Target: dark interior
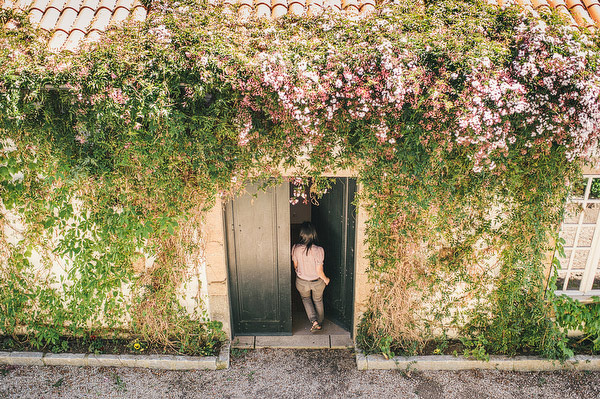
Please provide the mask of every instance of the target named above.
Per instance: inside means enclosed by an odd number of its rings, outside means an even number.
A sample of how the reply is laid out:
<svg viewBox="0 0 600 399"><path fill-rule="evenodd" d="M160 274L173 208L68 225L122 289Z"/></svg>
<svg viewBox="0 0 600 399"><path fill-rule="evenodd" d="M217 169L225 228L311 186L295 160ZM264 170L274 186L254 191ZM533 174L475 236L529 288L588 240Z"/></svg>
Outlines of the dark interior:
<svg viewBox="0 0 600 399"><path fill-rule="evenodd" d="M299 334L311 334L310 330L311 324L308 319L302 303L301 297L295 286L296 275L292 263L291 270L291 282L292 314L292 332L294 335ZM300 241L299 233L301 224L306 221L313 222L312 217L314 209L317 205L311 204L309 199L307 203L300 201L295 205L290 204L291 242L291 247ZM331 319L328 314L328 310L326 306L325 311L325 320L323 324L323 329L315 334L334 334L347 332L348 330ZM290 192L293 193L295 187L290 183ZM329 293L327 287L324 293L325 298ZM326 234L318 230L317 228L317 235Z"/></svg>

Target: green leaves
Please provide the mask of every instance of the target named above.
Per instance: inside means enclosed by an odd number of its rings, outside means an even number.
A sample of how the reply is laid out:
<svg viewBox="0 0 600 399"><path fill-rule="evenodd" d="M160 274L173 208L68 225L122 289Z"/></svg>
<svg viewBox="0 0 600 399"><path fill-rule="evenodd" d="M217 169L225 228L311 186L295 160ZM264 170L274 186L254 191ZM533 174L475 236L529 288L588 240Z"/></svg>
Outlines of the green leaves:
<svg viewBox="0 0 600 399"><path fill-rule="evenodd" d="M198 315L189 316L177 306L176 294L183 266L176 254L190 250L180 240L190 215L209 208L218 196L236 195L248 178L278 176L283 168L296 168L314 179L343 167L354 168L362 183L361 201L369 209L368 236L370 275L380 288L372 297L373 334L376 349L391 355L396 346L413 351L430 332L464 327L473 356L529 350L557 356L564 342L550 319L550 306L543 294L544 249L550 232L560 221L565 194L564 183L578 174L577 167L566 160L565 149L544 135L530 139L533 127L520 113L495 125L480 124L481 135L459 128L465 113L475 107L476 97L463 96L476 83L486 90L503 77L506 86L518 83L511 68L518 58L514 32L523 20L514 9L490 8L476 1L440 1L425 6L408 1L384 5L369 17L357 21L334 14L306 19L292 17L241 24L189 0L189 13L168 7L153 10L146 23L110 30L98 44L74 53L50 54L32 38L37 34L24 17L0 9L0 22L16 17L23 29L0 31L0 141L10 137L16 145L0 149L0 195L3 206L24 223L23 243L6 247L8 263L0 277L0 303L7 315L0 327L9 333L18 325L27 325L41 345L60 345L55 337L69 327L74 333L105 322L114 327L123 326L133 302L147 305L135 329L152 336L154 319L170 321L160 340L172 343L174 335L186 337L179 345L200 353L213 342L205 337L219 328L197 331ZM63 258L66 275L51 265L30 265L31 248ZM140 251L159 260L151 271L131 266ZM482 58L490 61L479 81L469 76ZM525 79L534 96L546 94L533 79ZM584 322L584 314L563 319L566 326ZM597 73L595 55L591 57L585 73ZM500 101L487 101L485 111L497 111ZM124 294L132 283L138 296L131 299ZM496 142L487 136L500 131ZM467 302L465 312L455 310ZM25 309L39 309L30 316Z"/></svg>

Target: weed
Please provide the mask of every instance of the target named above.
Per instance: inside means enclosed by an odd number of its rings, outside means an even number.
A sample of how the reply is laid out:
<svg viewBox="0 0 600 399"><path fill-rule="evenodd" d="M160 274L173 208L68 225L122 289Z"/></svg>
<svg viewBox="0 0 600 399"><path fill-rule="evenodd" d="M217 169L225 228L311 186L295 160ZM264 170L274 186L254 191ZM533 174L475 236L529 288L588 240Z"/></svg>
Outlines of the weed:
<svg viewBox="0 0 600 399"><path fill-rule="evenodd" d="M3 377L8 375L11 371L15 369L15 366L8 365L4 365L6 366L0 367L0 375L3 376Z"/></svg>
<svg viewBox="0 0 600 399"><path fill-rule="evenodd" d="M8 337L5 337L0 344L0 348L3 350L10 350L14 348L15 346L15 342L12 338Z"/></svg>
<svg viewBox="0 0 600 399"><path fill-rule="evenodd" d="M391 345L393 341L392 337L390 336L385 336L380 342L379 348L383 356L387 359L394 357L394 353L391 349Z"/></svg>
<svg viewBox="0 0 600 399"><path fill-rule="evenodd" d="M408 363L405 369L400 369L399 372L406 378L411 378L412 373L415 369L415 367L416 361L412 361Z"/></svg>
<svg viewBox="0 0 600 399"><path fill-rule="evenodd" d="M547 383L547 382L546 378L540 376L538 380L538 387L541 387Z"/></svg>
<svg viewBox="0 0 600 399"><path fill-rule="evenodd" d="M466 358L472 358L476 360L482 360L489 361L489 355L486 349L488 347L489 343L484 336L477 336L475 340L460 339L465 347L463 354Z"/></svg>
<svg viewBox="0 0 600 399"><path fill-rule="evenodd" d="M232 348L231 351L231 356L234 358L238 358L243 356L247 354L249 350L250 349Z"/></svg>
<svg viewBox="0 0 600 399"><path fill-rule="evenodd" d="M104 346L102 340L98 339L98 337L94 335L89 336L89 341L87 338L86 340L88 344L88 352L96 354L99 354L103 352Z"/></svg>
<svg viewBox="0 0 600 399"><path fill-rule="evenodd" d="M64 377L62 377L53 384L52 385L53 387L58 388L62 386L64 381Z"/></svg>
<svg viewBox="0 0 600 399"><path fill-rule="evenodd" d="M117 392L118 391L125 392L126 390L126 385L124 381L122 379L117 373L113 373L112 375L114 384L115 384Z"/></svg>
<svg viewBox="0 0 600 399"><path fill-rule="evenodd" d="M448 339L444 336L438 341L436 347L433 352L435 354L444 354L445 351L448 347Z"/></svg>

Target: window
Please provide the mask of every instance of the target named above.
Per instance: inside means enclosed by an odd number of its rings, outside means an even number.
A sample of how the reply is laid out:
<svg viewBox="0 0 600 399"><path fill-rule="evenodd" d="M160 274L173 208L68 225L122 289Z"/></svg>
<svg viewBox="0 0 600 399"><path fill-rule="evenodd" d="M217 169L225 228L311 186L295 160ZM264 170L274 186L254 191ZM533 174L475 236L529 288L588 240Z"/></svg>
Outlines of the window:
<svg viewBox="0 0 600 399"><path fill-rule="evenodd" d="M565 294L578 299L586 299L594 295L600 296L600 272L599 268L600 254L600 175L584 175L584 180L577 184L567 206L565 217L560 230L560 237L565 240L564 249L565 257L559 257L560 266L558 270L557 289L556 294Z"/></svg>

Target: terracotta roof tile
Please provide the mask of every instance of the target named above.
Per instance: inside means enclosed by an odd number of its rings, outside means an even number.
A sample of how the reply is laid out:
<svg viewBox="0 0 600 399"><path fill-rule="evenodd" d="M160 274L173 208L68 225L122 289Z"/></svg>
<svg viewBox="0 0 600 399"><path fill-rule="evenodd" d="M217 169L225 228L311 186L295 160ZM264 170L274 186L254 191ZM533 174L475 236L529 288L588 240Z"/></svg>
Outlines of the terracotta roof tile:
<svg viewBox="0 0 600 399"><path fill-rule="evenodd" d="M81 7L82 0L68 0L66 4L64 9L71 9L77 13Z"/></svg>
<svg viewBox="0 0 600 399"><path fill-rule="evenodd" d="M30 21L51 33L49 48L53 51L59 51L63 49L74 51L86 40L91 41L99 39L102 33L112 26L117 25L130 18L134 21L144 21L147 16L147 10L139 0L0 0L1 7L5 9L19 9L29 13ZM209 4L215 5L222 4L227 5L225 12L231 13L236 10L240 19L245 20L253 16L260 18L277 18L287 14L313 16L321 14L325 9L342 12L353 15L365 15L375 10L375 0L209 0ZM600 0L486 0L491 4L503 7L512 4L517 4L523 9L537 16L539 12L546 12L553 9L563 15L571 25L594 29L600 27Z"/></svg>
<svg viewBox="0 0 600 399"><path fill-rule="evenodd" d="M537 15L534 11L541 12L546 12L554 10L564 17L569 24L575 27L588 28L593 29L600 28L600 4L599 0L510 0L488 0L488 3L500 6L502 7L515 2L522 8Z"/></svg>
<svg viewBox="0 0 600 399"><path fill-rule="evenodd" d="M337 11L341 10L342 9L341 0L324 0L324 7L327 8L331 8Z"/></svg>
<svg viewBox="0 0 600 399"><path fill-rule="evenodd" d="M535 16L539 16L539 15L535 9L533 4L531 0L517 0L517 2L522 8L531 13L535 15Z"/></svg>
<svg viewBox="0 0 600 399"><path fill-rule="evenodd" d="M80 30L72 30L67 39L64 43L63 47L65 50L74 51L78 48L85 37L85 32Z"/></svg>
<svg viewBox="0 0 600 399"><path fill-rule="evenodd" d="M587 0L589 1L584 1L586 5L588 11L591 17L595 22L596 26L600 28L600 5L598 1L596 0Z"/></svg>
<svg viewBox="0 0 600 399"><path fill-rule="evenodd" d="M305 11L306 1L304 0L291 0L288 4L288 10L290 14L298 16L303 15Z"/></svg>
<svg viewBox="0 0 600 399"><path fill-rule="evenodd" d="M359 12L359 5L358 0L343 0L342 3L342 9L348 13L354 14L358 14Z"/></svg>
<svg viewBox="0 0 600 399"><path fill-rule="evenodd" d="M84 0L82 5L81 7L82 11L84 8L88 8L94 11L99 7L99 0Z"/></svg>
<svg viewBox="0 0 600 399"><path fill-rule="evenodd" d="M112 12L115 8L116 6L117 0L101 0L99 5L98 10L105 8Z"/></svg>
<svg viewBox="0 0 600 399"><path fill-rule="evenodd" d="M59 19L54 28L56 30L61 30L67 32L69 31L76 19L78 15L78 11L80 6L81 0L73 0L75 1L70 1L64 9Z"/></svg>
<svg viewBox="0 0 600 399"><path fill-rule="evenodd" d="M534 7L537 11L547 11L551 10L551 7L549 3L545 0L532 0L532 3Z"/></svg>
<svg viewBox="0 0 600 399"><path fill-rule="evenodd" d="M36 0L32 3L34 4L30 7L33 9L37 9L43 12L46 8L50 2L49 0Z"/></svg>
<svg viewBox="0 0 600 399"><path fill-rule="evenodd" d="M548 0L549 3L552 7L555 10L560 14L567 20L570 25L575 26L579 26L573 17L573 16L569 11L569 10L564 0Z"/></svg>
<svg viewBox="0 0 600 399"><path fill-rule="evenodd" d="M287 0L272 0L271 3L271 12L272 10L271 17L273 18L277 18L287 14L288 10L288 7Z"/></svg>
<svg viewBox="0 0 600 399"><path fill-rule="evenodd" d="M50 0L36 0L32 6L29 12L29 17L32 24L39 24L42 18L47 5L48 5L49 1Z"/></svg>
<svg viewBox="0 0 600 399"><path fill-rule="evenodd" d="M270 17L271 11L271 9L270 0L256 0L255 3L256 16L260 18L260 17L264 17L266 18Z"/></svg>
<svg viewBox="0 0 600 399"><path fill-rule="evenodd" d="M308 16L315 16L320 14L323 10L324 6L323 4L323 0L307 0L307 9L306 11Z"/></svg>
<svg viewBox="0 0 600 399"><path fill-rule="evenodd" d="M52 36L49 42L48 46L51 51L56 51L61 49L68 38L69 36L67 32L61 31L56 31Z"/></svg>
<svg viewBox="0 0 600 399"><path fill-rule="evenodd" d="M567 6L572 15L579 26L583 26L588 28L596 26L593 20L588 12L586 7L584 3L580 0L567 0Z"/></svg>
<svg viewBox="0 0 600 399"><path fill-rule="evenodd" d="M102 32L106 31L110 23L110 20L112 16L112 11L107 8L99 8L96 13L95 17L89 29L90 32L94 31L98 31Z"/></svg>
<svg viewBox="0 0 600 399"><path fill-rule="evenodd" d="M253 0L240 0L238 14L242 20L246 20L251 16L253 8Z"/></svg>
<svg viewBox="0 0 600 399"><path fill-rule="evenodd" d="M39 24L40 28L48 31L52 31L55 27L61 15L61 12L64 10L65 0L52 0L47 7Z"/></svg>
<svg viewBox="0 0 600 399"><path fill-rule="evenodd" d="M134 7L132 13L132 17L131 15L132 20L136 22L140 22L145 20L147 16L147 9L138 1L140 0L136 0L134 3Z"/></svg>
<svg viewBox="0 0 600 399"><path fill-rule="evenodd" d="M118 0L116 5L109 25L112 26L118 25L124 21L129 17L132 8L134 4L134 0Z"/></svg>
<svg viewBox="0 0 600 399"><path fill-rule="evenodd" d="M375 9L375 0L363 0L360 9L361 14L367 14L373 12Z"/></svg>
<svg viewBox="0 0 600 399"><path fill-rule="evenodd" d="M111 26L119 24L129 18L135 21L144 21L148 12L139 0L0 0L0 6L5 9L21 10L28 13L30 22L51 33L48 45L51 51L59 51L65 49L72 51L76 51L84 40L91 40L98 39L101 33Z"/></svg>
<svg viewBox="0 0 600 399"><path fill-rule="evenodd" d="M72 27L73 30L78 30L87 33L96 14L95 9L84 7L79 13L77 18L74 23Z"/></svg>

